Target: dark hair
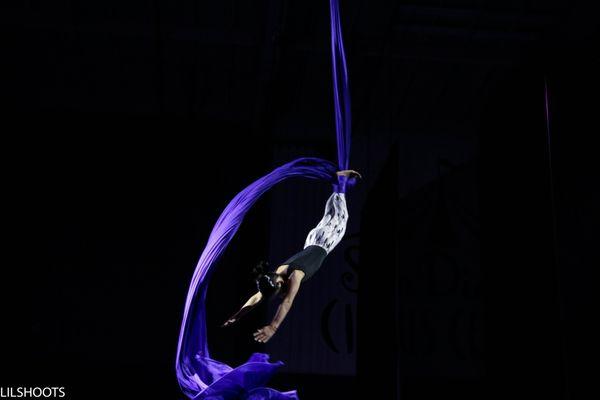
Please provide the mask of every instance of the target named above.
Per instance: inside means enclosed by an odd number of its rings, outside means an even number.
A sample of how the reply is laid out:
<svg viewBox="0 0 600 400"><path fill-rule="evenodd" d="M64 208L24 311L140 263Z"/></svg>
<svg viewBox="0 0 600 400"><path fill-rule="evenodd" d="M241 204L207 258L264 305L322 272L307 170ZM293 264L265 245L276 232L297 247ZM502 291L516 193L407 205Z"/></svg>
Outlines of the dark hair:
<svg viewBox="0 0 600 400"><path fill-rule="evenodd" d="M281 285L276 282L277 273L267 271L269 268L269 263L265 261L261 261L253 270L258 291L262 294L264 298L270 300L275 298L279 293L281 289Z"/></svg>

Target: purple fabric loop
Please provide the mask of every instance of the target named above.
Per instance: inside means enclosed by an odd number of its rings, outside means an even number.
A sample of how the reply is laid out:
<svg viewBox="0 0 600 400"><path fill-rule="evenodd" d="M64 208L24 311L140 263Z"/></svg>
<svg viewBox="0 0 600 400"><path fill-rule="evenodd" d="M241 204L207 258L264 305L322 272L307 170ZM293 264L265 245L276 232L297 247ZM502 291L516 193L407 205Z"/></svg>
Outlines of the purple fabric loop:
<svg viewBox="0 0 600 400"><path fill-rule="evenodd" d="M186 299L182 324L180 330L176 358L176 374L180 387L186 396L195 400L224 400L235 399L258 400L289 400L298 399L296 391L282 392L264 387L273 374L282 366L283 362L270 363L268 355L260 353L253 354L247 362L234 369L210 357L207 339L205 300L211 273L216 261L224 251L242 223L244 216L261 196L279 182L294 177L301 177L329 182L336 192L345 192L347 187L354 185L354 180L343 177L336 177L335 171L349 168L350 141L351 137L350 121L351 121L348 77L340 21L338 0L330 0L331 34L335 120L337 143L338 166L328 161L316 158L300 158L277 168L248 186L235 196L221 213L210 235L192 276Z"/></svg>
<svg viewBox="0 0 600 400"><path fill-rule="evenodd" d="M260 388L283 363L270 363L266 355L257 354L246 363L235 369L210 358L206 332L206 317L205 300L211 272L215 262L224 251L240 226L245 215L259 198L272 187L283 180L295 177L302 177L335 183L336 166L331 162L316 158L300 158L284 165L252 183L234 197L219 217L208 239L205 249L201 255L193 275L186 299L182 326L180 332L176 360L176 373L182 391L191 399L205 399L219 395L222 399L237 398L251 395L251 391ZM295 394L281 394L282 397L276 397L273 391L266 390L270 397L263 398L296 399ZM260 398L258 392L254 391L253 398Z"/></svg>

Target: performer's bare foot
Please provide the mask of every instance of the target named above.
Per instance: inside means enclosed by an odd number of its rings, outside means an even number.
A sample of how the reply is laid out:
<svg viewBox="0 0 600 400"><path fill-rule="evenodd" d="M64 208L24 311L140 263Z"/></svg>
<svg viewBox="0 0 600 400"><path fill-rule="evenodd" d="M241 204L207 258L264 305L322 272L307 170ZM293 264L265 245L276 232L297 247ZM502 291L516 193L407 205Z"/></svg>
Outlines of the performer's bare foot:
<svg viewBox="0 0 600 400"><path fill-rule="evenodd" d="M335 173L339 176L344 176L352 178L362 178L361 174L354 170L341 170L343 171L338 171Z"/></svg>

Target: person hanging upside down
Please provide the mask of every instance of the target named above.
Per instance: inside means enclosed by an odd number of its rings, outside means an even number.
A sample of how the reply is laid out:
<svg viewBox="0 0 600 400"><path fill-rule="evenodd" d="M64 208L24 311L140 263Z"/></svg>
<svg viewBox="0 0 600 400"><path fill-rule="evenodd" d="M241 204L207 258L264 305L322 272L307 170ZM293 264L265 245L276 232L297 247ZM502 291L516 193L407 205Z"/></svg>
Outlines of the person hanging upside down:
<svg viewBox="0 0 600 400"><path fill-rule="evenodd" d="M257 277L256 282L258 291L248 299L241 309L226 321L222 326L229 326L236 322L260 303L264 298L271 300L278 297L282 300L271 323L257 330L254 334L255 342L266 343L273 336L283 321L290 309L302 283L311 278L321 266L326 256L339 244L345 233L348 217L345 195L344 193L333 192L327 201L323 217L316 227L310 231L306 239L303 250L289 258L273 272L266 272L266 263L259 264L255 270ZM360 174L353 170L337 171L337 176L344 176L350 178L362 178Z"/></svg>

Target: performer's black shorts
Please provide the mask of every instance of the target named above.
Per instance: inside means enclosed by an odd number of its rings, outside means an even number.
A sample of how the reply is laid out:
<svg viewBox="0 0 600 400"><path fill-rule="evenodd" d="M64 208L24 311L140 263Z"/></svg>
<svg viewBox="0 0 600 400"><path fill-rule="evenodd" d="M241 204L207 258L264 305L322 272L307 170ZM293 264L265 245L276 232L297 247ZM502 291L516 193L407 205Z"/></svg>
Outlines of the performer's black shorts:
<svg viewBox="0 0 600 400"><path fill-rule="evenodd" d="M300 252L295 254L283 263L280 265L289 265L288 270L288 276L294 270L302 270L305 274L302 281L303 282L312 277L321 266L327 254L325 249L317 245L310 245Z"/></svg>

